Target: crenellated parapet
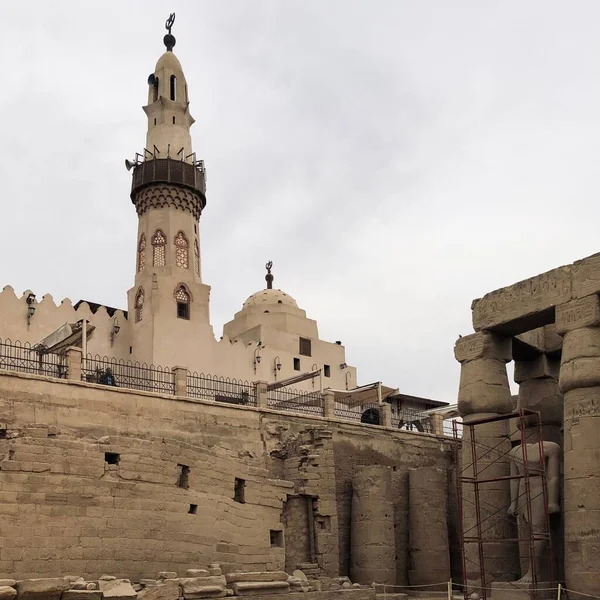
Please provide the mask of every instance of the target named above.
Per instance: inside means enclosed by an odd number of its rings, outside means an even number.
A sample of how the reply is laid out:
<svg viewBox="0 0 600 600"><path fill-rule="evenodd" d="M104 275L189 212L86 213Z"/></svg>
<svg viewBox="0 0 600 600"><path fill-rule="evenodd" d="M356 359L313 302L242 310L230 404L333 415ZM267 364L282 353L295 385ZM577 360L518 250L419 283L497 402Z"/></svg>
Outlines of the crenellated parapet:
<svg viewBox="0 0 600 600"><path fill-rule="evenodd" d="M32 344L37 343L66 323L74 323L85 318L94 328L88 342L88 351L95 354L108 355L118 358L127 358L129 353L129 327L126 313L120 310L109 313L105 306L98 306L94 311L86 301L74 306L69 298L65 298L58 305L50 294L44 295L40 301L36 299L30 304L26 301L32 294L31 290L27 290L19 297L11 286L5 286L0 293L0 338Z"/></svg>

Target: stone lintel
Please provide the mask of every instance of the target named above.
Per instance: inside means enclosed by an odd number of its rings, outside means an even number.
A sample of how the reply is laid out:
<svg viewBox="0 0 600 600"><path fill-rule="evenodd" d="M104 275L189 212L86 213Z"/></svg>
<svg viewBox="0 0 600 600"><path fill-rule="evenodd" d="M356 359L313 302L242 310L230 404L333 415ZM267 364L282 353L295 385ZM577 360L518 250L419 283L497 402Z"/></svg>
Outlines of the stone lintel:
<svg viewBox="0 0 600 600"><path fill-rule="evenodd" d="M518 335L528 330L543 326L554 322L554 309L558 305L600 293L600 252L569 265L559 267L506 287L490 292L483 297L473 301L471 308L474 331L488 330L507 335Z"/></svg>
<svg viewBox="0 0 600 600"><path fill-rule="evenodd" d="M454 351L456 360L462 363L481 358L490 358L502 360L509 362L512 358L512 348L511 339L488 332L478 332L459 338L455 344Z"/></svg>
<svg viewBox="0 0 600 600"><path fill-rule="evenodd" d="M507 334L517 335L531 329L553 322L553 310L555 306L571 300L572 294L572 281L571 266L564 266L489 293L482 298L473 302L473 326L476 331L488 329Z"/></svg>
<svg viewBox="0 0 600 600"><path fill-rule="evenodd" d="M578 329L600 325L600 297L596 294L571 301L556 307L556 328L558 333L561 334Z"/></svg>
<svg viewBox="0 0 600 600"><path fill-rule="evenodd" d="M559 360L554 360L543 354L533 359L524 361L515 361L514 376L514 381L519 384L528 380L549 377L558 380L560 365Z"/></svg>

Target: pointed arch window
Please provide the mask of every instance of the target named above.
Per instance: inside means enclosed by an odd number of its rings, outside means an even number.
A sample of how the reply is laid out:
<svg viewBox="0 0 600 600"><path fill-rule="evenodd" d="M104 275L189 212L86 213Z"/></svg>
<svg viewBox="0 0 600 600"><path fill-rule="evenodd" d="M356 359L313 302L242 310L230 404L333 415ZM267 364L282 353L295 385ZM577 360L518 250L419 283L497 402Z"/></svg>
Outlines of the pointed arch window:
<svg viewBox="0 0 600 600"><path fill-rule="evenodd" d="M176 288L175 293L175 297L177 305L177 318L189 320L190 318L190 295L187 289L184 285L181 285Z"/></svg>
<svg viewBox="0 0 600 600"><path fill-rule="evenodd" d="M143 288L140 288L136 294L134 306L135 310L135 322L140 322L143 317L143 306L145 297Z"/></svg>
<svg viewBox="0 0 600 600"><path fill-rule="evenodd" d="M182 231L179 231L175 237L174 244L175 242L175 258L176 266L182 268L189 269L189 243L185 235Z"/></svg>
<svg viewBox="0 0 600 600"><path fill-rule="evenodd" d="M138 267L137 271L139 272L144 269L145 265L145 261L146 241L145 234L142 234L139 241L138 250Z"/></svg>
<svg viewBox="0 0 600 600"><path fill-rule="evenodd" d="M165 249L166 245L166 237L163 232L159 229L157 230L152 238L153 254L153 266L156 267L164 266L166 261L166 253Z"/></svg>
<svg viewBox="0 0 600 600"><path fill-rule="evenodd" d="M195 240L194 249L195 271L198 276L200 276L200 264L199 245L198 240Z"/></svg>
<svg viewBox="0 0 600 600"><path fill-rule="evenodd" d="M170 99L173 101L177 100L176 99L176 79L175 75L171 75L170 80Z"/></svg>

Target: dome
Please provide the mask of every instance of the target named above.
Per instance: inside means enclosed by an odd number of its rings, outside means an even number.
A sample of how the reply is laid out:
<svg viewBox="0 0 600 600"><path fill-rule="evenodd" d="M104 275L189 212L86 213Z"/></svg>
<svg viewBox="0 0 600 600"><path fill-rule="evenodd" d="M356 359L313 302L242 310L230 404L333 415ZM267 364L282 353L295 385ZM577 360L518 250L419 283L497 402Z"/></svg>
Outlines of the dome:
<svg viewBox="0 0 600 600"><path fill-rule="evenodd" d="M161 69L165 68L171 71L176 72L182 72L182 68L180 63L178 59L173 52L167 51L160 57L156 65L154 73L156 74Z"/></svg>
<svg viewBox="0 0 600 600"><path fill-rule="evenodd" d="M296 301L290 296L281 290L277 289L265 289L251 295L243 304L243 308L248 308L256 306L275 305L281 304L293 307L298 308Z"/></svg>

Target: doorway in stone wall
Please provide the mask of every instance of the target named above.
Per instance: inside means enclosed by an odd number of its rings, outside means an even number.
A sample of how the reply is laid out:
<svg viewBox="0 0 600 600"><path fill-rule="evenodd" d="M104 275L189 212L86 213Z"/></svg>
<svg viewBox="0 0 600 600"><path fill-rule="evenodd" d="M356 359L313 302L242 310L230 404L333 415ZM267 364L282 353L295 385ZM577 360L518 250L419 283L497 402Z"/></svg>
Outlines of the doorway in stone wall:
<svg viewBox="0 0 600 600"><path fill-rule="evenodd" d="M284 506L283 517L283 522L285 530L285 564L286 572L291 574L296 569L300 563L316 563L315 555L313 504L314 500L313 496L299 495L297 496L289 496Z"/></svg>

